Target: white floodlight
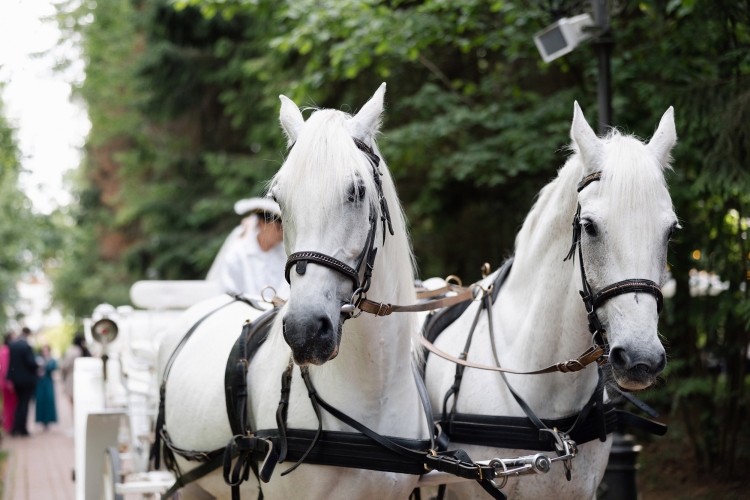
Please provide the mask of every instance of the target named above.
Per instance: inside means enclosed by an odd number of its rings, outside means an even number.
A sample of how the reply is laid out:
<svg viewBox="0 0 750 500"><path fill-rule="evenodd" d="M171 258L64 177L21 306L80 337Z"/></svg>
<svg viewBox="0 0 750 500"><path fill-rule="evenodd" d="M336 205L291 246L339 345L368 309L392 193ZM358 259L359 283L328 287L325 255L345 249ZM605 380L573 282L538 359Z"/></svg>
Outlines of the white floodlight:
<svg viewBox="0 0 750 500"><path fill-rule="evenodd" d="M548 63L572 51L582 42L592 37L593 33L585 28L595 27L595 24L589 14L583 14L570 18L562 18L549 26L538 32L533 37L536 45L544 61Z"/></svg>

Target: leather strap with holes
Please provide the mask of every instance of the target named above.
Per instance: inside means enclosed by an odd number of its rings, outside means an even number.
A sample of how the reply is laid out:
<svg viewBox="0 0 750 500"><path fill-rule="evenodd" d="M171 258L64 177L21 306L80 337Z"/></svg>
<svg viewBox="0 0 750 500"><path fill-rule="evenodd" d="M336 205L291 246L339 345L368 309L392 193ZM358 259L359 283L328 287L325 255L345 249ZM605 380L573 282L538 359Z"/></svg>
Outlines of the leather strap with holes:
<svg viewBox="0 0 750 500"><path fill-rule="evenodd" d="M442 292L434 291L435 293L427 293L418 298L434 296L439 295L448 291L456 292L456 295L442 298L426 302L409 305L397 305L377 302L364 298L359 302L358 307L361 311L380 316L386 316L396 312L418 312L431 311L474 299L472 288L466 288L449 285L446 287L441 288Z"/></svg>

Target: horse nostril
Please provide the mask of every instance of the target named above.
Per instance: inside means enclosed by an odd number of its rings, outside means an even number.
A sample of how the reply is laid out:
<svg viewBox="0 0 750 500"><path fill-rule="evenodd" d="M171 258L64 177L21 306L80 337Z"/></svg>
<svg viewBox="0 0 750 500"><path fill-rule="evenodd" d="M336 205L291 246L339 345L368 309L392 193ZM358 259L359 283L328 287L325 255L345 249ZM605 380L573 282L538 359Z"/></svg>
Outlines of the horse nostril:
<svg viewBox="0 0 750 500"><path fill-rule="evenodd" d="M628 355L624 349L620 347L615 347L611 349L609 356L609 360L615 367L626 370L629 370L631 366L631 361Z"/></svg>
<svg viewBox="0 0 750 500"><path fill-rule="evenodd" d="M318 335L323 336L329 335L332 333L333 327L332 323L327 316L321 316L319 319L319 326Z"/></svg>
<svg viewBox="0 0 750 500"><path fill-rule="evenodd" d="M651 372L651 367L649 364L645 363L639 363L635 365L633 369L636 371L640 371L648 373Z"/></svg>

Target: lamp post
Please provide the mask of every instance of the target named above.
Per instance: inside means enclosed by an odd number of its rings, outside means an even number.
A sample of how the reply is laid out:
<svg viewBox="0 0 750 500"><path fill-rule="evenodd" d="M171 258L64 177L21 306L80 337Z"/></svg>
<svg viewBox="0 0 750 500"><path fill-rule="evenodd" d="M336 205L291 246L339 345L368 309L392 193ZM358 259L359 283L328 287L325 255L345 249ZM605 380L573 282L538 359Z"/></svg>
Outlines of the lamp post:
<svg viewBox="0 0 750 500"><path fill-rule="evenodd" d="M611 84L611 65L610 65L612 46L614 45L614 40L612 36L607 5L607 0L592 0L596 26L598 31L598 36L594 39L594 44L596 48L598 60L598 74L597 95L599 130L599 135L605 135L609 127L612 127L612 108L611 103L612 99Z"/></svg>
<svg viewBox="0 0 750 500"><path fill-rule="evenodd" d="M604 136L612 125L611 54L614 43L609 18L607 0L590 0L594 15L594 20L587 13L568 18L560 16L565 13L564 2L546 2L555 22L534 35L534 41L544 61L549 62L572 51L581 43L593 37L598 60L597 105L598 103L598 130L600 136ZM637 457L642 447L635 444L633 437L624 433L622 429L618 429L611 435L612 445L608 464L597 494L597 500L638 500L636 476L637 468Z"/></svg>

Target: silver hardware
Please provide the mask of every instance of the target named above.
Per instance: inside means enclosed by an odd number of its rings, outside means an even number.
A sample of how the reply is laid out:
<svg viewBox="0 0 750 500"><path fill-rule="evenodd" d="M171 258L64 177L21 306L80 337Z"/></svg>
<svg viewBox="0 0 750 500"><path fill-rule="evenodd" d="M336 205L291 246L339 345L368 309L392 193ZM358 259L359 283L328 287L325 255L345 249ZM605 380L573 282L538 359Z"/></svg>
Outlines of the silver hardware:
<svg viewBox="0 0 750 500"><path fill-rule="evenodd" d="M356 308L353 304L349 303L348 304L342 305L341 308L341 313L346 314L353 314Z"/></svg>
<svg viewBox="0 0 750 500"><path fill-rule="evenodd" d="M261 290L260 295L263 301L270 304L273 304L273 298L276 297L277 293L275 289L271 286L266 286ZM265 296L265 292L270 289L273 293L271 299L267 299Z"/></svg>

